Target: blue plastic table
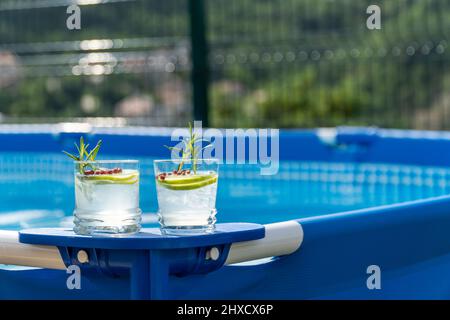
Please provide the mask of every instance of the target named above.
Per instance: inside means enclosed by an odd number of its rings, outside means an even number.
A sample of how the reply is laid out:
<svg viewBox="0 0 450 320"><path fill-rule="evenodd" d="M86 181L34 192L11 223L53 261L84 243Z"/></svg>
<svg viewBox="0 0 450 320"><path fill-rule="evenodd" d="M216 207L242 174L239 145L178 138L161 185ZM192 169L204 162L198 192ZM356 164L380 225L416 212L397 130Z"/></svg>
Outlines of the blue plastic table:
<svg viewBox="0 0 450 320"><path fill-rule="evenodd" d="M163 235L158 228L143 229L138 233L130 235L106 236L90 236L76 235L71 229L63 228L31 229L20 231L19 236L19 242L28 244L57 246L66 266L75 265L79 266L82 272L100 272L113 277L130 276L130 299L165 299L170 275L184 276L211 272L220 268L225 263L231 243L261 239L265 234L264 226L250 223L225 223L216 225L216 230L209 234L183 236ZM215 255L210 255L212 248Z"/></svg>

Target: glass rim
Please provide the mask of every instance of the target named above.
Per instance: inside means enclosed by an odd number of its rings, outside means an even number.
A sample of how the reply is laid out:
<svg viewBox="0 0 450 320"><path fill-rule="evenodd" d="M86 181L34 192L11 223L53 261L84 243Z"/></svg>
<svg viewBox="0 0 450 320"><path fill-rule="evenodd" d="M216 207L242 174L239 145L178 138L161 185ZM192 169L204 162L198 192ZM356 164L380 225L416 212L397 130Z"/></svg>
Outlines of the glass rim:
<svg viewBox="0 0 450 320"><path fill-rule="evenodd" d="M158 160L153 160L154 163L177 163L182 162L187 163L191 163L193 162L192 159L156 159ZM197 162L219 162L219 159L215 158L199 158L201 159L196 159Z"/></svg>
<svg viewBox="0 0 450 320"><path fill-rule="evenodd" d="M104 164L121 163L125 163L138 164L139 162L139 160L129 159L124 159L122 160L97 160L91 161L93 160L85 161L72 161L76 164L87 164L85 163L92 164L96 163L100 164Z"/></svg>

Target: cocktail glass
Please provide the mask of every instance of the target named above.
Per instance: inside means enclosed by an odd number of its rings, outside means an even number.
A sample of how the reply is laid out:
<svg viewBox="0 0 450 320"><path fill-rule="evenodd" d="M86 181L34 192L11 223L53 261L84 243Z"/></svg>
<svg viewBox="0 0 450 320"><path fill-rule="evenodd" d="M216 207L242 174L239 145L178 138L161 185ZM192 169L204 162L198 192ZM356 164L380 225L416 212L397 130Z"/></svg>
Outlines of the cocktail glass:
<svg viewBox="0 0 450 320"><path fill-rule="evenodd" d="M88 235L93 234L126 234L138 232L140 229L141 217L141 211L139 208L139 164L137 160L103 160L99 161L75 161L75 191L76 207L74 213L74 232L78 234Z"/></svg>
<svg viewBox="0 0 450 320"><path fill-rule="evenodd" d="M158 160L154 161L157 195L159 210L158 214L162 232L166 234L183 235L209 233L214 230L216 219L216 207L215 209L218 180L218 159L199 159L194 161L190 160Z"/></svg>

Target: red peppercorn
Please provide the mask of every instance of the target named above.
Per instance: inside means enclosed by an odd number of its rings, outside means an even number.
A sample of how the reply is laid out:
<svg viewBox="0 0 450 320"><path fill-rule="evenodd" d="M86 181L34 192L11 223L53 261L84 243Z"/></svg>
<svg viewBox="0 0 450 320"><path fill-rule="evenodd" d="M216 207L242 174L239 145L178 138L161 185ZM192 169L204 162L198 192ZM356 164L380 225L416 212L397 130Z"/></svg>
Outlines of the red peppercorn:
<svg viewBox="0 0 450 320"><path fill-rule="evenodd" d="M94 173L94 171L92 170L88 170L83 173L86 175L93 175Z"/></svg>

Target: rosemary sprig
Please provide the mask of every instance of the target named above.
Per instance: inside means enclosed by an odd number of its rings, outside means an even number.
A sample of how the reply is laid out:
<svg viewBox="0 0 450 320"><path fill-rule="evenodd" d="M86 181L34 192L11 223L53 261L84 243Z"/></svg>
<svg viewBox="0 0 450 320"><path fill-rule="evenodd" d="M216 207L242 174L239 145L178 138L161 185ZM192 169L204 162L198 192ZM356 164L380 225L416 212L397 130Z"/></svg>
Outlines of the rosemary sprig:
<svg viewBox="0 0 450 320"><path fill-rule="evenodd" d="M201 155L202 151L209 147L212 147L212 145L209 141L198 136L193 130L191 122L189 122L189 137L182 140L183 146L181 148L165 146L167 148L172 151L174 150L181 153L181 160L177 168L177 173L181 172L185 162L188 160L190 160L192 164L192 169L196 175L197 171L198 156ZM202 147L203 142L208 144Z"/></svg>
<svg viewBox="0 0 450 320"><path fill-rule="evenodd" d="M78 152L78 156L65 151L61 151L65 154L71 158L75 161L79 161L78 167L78 171L82 174L86 171L86 168L90 168L93 170L97 169L95 165L91 163L81 163L84 162L90 162L95 161L96 157L103 141L99 140L96 145L93 149L89 151L89 144L85 144L83 136L82 135L78 146L75 142L75 146Z"/></svg>

